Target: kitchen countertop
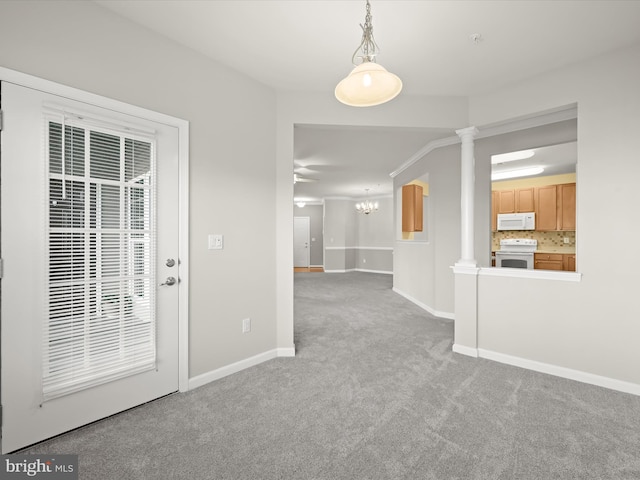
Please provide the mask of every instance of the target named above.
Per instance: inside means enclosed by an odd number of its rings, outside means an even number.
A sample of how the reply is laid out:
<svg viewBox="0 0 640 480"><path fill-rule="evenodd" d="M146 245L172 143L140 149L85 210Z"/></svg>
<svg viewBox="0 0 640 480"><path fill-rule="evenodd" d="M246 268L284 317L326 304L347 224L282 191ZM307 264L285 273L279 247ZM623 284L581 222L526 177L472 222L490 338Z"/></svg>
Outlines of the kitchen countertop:
<svg viewBox="0 0 640 480"><path fill-rule="evenodd" d="M575 246L560 246L558 247L546 247L538 248L534 253L553 254L575 254Z"/></svg>

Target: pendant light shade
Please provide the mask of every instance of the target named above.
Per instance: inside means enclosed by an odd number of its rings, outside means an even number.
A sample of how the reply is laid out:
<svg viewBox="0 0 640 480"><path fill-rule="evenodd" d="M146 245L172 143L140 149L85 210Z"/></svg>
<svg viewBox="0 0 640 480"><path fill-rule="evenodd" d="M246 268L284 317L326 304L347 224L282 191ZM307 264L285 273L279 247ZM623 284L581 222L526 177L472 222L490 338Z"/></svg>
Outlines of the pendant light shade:
<svg viewBox="0 0 640 480"><path fill-rule="evenodd" d="M396 97L402 89L402 81L395 75L389 72L382 66L376 63L376 57L380 51L374 39L370 4L367 0L365 22L364 26L360 25L363 31L361 43L353 54L352 61L355 67L348 76L339 82L335 89L335 95L338 100L346 105L359 107L374 106L384 103Z"/></svg>
<svg viewBox="0 0 640 480"><path fill-rule="evenodd" d="M402 89L402 82L399 77L389 72L382 66L373 62L364 62L354 68L348 76L338 83L335 90L335 95L338 100L346 105L359 107L374 106L384 103L396 97Z"/></svg>

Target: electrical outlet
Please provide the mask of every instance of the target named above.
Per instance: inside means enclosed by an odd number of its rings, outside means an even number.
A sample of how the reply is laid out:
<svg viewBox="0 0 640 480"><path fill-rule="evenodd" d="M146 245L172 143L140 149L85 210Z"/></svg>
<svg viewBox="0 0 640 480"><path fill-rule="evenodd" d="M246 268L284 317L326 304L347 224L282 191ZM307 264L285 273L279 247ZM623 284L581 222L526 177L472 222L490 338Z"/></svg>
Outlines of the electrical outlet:
<svg viewBox="0 0 640 480"><path fill-rule="evenodd" d="M364 257L362 260L363 263L366 263L366 259Z"/></svg>
<svg viewBox="0 0 640 480"><path fill-rule="evenodd" d="M570 242L570 238L568 237L564 237L563 240L564 244L569 244Z"/></svg>
<svg viewBox="0 0 640 480"><path fill-rule="evenodd" d="M242 332L245 333L249 333L251 330L251 320L250 318L246 318L242 320Z"/></svg>
<svg viewBox="0 0 640 480"><path fill-rule="evenodd" d="M212 250L213 249L223 249L223 235L219 234L209 234L208 239L208 249Z"/></svg>

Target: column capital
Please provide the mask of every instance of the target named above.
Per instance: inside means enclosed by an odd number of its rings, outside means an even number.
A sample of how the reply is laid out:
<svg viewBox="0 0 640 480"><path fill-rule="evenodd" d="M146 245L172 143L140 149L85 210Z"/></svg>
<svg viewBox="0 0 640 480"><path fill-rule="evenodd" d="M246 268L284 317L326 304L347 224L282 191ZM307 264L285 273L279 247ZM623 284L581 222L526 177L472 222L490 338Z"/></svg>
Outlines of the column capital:
<svg viewBox="0 0 640 480"><path fill-rule="evenodd" d="M473 139L479 132L479 131L476 126L472 126L456 130L456 134L462 139Z"/></svg>

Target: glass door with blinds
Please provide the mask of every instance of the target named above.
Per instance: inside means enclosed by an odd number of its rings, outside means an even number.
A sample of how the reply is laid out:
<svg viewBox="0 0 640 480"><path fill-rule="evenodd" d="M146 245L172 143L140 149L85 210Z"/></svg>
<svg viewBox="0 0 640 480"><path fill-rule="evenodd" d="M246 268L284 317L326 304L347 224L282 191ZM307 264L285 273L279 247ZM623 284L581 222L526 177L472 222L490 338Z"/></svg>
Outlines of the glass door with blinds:
<svg viewBox="0 0 640 480"><path fill-rule="evenodd" d="M2 132L2 253L5 269L2 285L2 400L4 413L2 452L11 451L171 392L178 390L178 296L172 282L158 279L178 275L177 129L129 117L3 82L2 101L6 127Z"/></svg>

